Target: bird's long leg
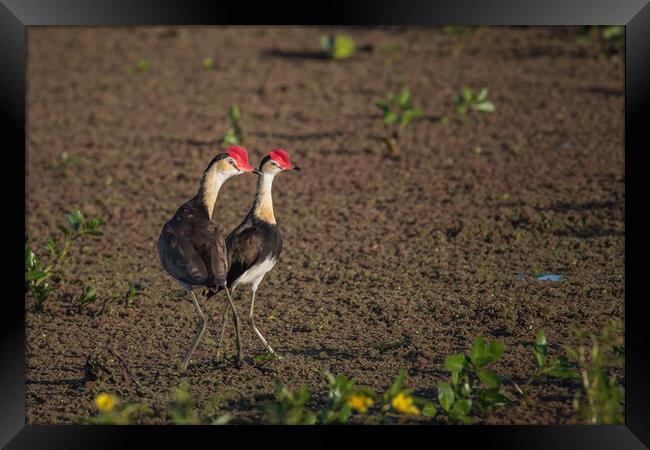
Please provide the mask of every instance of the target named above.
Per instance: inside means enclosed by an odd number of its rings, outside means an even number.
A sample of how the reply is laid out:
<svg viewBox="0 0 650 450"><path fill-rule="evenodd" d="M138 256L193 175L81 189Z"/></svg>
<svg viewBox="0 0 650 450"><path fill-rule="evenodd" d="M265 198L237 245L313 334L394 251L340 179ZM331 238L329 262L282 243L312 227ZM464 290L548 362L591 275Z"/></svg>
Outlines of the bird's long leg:
<svg viewBox="0 0 650 450"><path fill-rule="evenodd" d="M228 297L229 303L232 308L233 312L233 319L235 327L236 338L237 346L237 363L240 364L241 362L241 347L240 328L240 324L239 317L236 310L235 306L229 291L226 285L224 283L224 289Z"/></svg>
<svg viewBox="0 0 650 450"><path fill-rule="evenodd" d="M198 314L199 318L199 327L197 332L190 347L186 352L181 362L180 366L181 370L186 370L190 357L196 348L206 328L206 318L200 307L200 306L194 294L191 289L187 289L188 292Z"/></svg>
<svg viewBox="0 0 650 450"><path fill-rule="evenodd" d="M217 345L217 354L216 356L219 360L221 356L222 347L222 343L225 331L230 304L227 300L224 304L224 309L222 318L221 329L219 339ZM234 288L233 290L231 294L234 294Z"/></svg>
<svg viewBox="0 0 650 450"><path fill-rule="evenodd" d="M254 308L256 289L256 285L254 290L253 288L252 295L251 304L248 319L248 323L252 330L260 340L268 352L274 355L279 359L281 359L281 356L275 352L271 346L268 343L261 333L257 328L254 322Z"/></svg>

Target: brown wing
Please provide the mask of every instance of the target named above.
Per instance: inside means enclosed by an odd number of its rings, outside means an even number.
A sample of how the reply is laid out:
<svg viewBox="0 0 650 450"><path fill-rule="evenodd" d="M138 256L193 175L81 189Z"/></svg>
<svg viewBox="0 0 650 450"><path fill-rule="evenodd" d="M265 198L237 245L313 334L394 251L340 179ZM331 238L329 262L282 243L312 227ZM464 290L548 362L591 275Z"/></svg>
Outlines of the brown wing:
<svg viewBox="0 0 650 450"><path fill-rule="evenodd" d="M201 256L188 239L173 232L173 230L163 229L158 242L158 247L160 260L163 267L168 273L181 282L193 285L201 284L205 284L210 277L206 266Z"/></svg>
<svg viewBox="0 0 650 450"><path fill-rule="evenodd" d="M224 240L215 223L208 218L206 213L197 203L195 198L182 206L175 215L164 227L159 242L159 252L163 266L170 274L181 281L191 284L199 284L214 287L222 285L226 279L228 268L227 253Z"/></svg>
<svg viewBox="0 0 650 450"><path fill-rule="evenodd" d="M228 277L228 284L230 285L236 280L259 260L262 246L262 238L257 231L256 227L250 226L240 226L229 235L226 240L226 245L228 253L229 264Z"/></svg>

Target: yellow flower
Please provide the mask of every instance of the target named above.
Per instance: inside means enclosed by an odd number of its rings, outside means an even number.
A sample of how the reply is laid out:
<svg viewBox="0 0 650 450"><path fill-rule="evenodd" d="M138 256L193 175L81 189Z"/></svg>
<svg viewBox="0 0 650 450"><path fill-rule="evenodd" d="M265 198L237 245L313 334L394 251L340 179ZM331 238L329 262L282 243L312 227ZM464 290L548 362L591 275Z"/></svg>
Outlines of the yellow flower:
<svg viewBox="0 0 650 450"><path fill-rule="evenodd" d="M348 406L362 414L366 412L370 406L374 403L372 398L359 394L354 394L347 399Z"/></svg>
<svg viewBox="0 0 650 450"><path fill-rule="evenodd" d="M405 414L418 415L420 412L418 408L413 404L413 398L401 392L391 400L391 404L394 409L401 413Z"/></svg>
<svg viewBox="0 0 650 450"><path fill-rule="evenodd" d="M100 393L95 399L95 404L98 409L102 412L106 413L111 411L114 407L116 403L117 399L113 396L105 393Z"/></svg>

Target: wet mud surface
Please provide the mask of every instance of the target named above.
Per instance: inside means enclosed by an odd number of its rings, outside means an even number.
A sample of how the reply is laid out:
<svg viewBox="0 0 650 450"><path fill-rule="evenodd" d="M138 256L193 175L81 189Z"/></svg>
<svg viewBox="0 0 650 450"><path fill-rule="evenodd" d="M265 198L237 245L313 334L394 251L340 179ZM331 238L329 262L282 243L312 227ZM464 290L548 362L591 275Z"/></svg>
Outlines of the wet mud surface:
<svg viewBox="0 0 650 450"><path fill-rule="evenodd" d="M34 313L32 297L26 296L26 368L27 420L29 424L66 423L95 413L93 397L104 389L164 411L176 386L187 378L200 405L221 396L220 413L231 412L234 423L259 423L264 401L272 397L276 378L292 388L305 385L321 393L326 389L324 370L345 374L383 393L401 367L408 371L407 383L421 396L435 396L435 384L448 376L442 363L449 353L468 351L475 336L504 340L507 350L495 370L521 382L533 372L531 344L538 329L545 329L553 356L574 340L574 326L598 329L624 314L624 66L622 58L599 57L593 48L576 43L577 28L480 28L468 37L445 34L441 29L363 28L345 31L373 49L338 63L316 57L321 28L123 28L29 29L28 38L27 232L35 248L40 248L69 211L78 207L87 215L103 217L105 237L80 240L71 250L65 284L48 300L42 313ZM196 329L196 315L191 303L159 265L156 243L162 226L180 204L195 194L204 166L220 151L219 139L227 130L226 110L234 102L241 107L251 160L256 164L271 147L283 146L306 173L279 175L274 185L274 206L285 244L280 260L261 285L256 298L256 324L284 359L262 363L252 359L264 350L248 327L243 330L244 366L234 367L235 344L231 324L223 362L216 362L214 342L224 299L223 293L201 303L212 321L185 374L176 368ZM568 424L580 421L571 404L577 384L551 379L533 389L532 402L498 410L481 422L505 424ZM386 132L373 100L400 89L407 84L424 115L402 139L402 159L385 159L381 138ZM256 189L254 175L230 179L220 193L217 206L224 231L234 228L249 209ZM497 110L464 123L456 120L452 98L465 85L487 88ZM127 289L131 282L144 290L129 309L118 301L110 314L99 314L103 299ZM88 283L95 283L100 298L80 313L70 308L73 300ZM110 376L88 379L88 356L104 361ZM562 274L561 282L518 280L520 274ZM242 315L248 310L249 292L240 288L234 298ZM150 70L133 73L129 70L142 57L151 60ZM213 56L214 70L203 70L200 61ZM116 354L123 359L131 375L126 375ZM61 163L64 151L75 163Z"/></svg>

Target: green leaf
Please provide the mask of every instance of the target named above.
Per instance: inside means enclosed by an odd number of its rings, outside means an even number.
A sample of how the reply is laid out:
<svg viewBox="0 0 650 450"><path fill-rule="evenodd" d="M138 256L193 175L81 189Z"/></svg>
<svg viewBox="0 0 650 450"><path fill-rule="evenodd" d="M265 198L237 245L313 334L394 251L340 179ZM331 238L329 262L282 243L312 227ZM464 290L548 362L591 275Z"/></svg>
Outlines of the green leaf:
<svg viewBox="0 0 650 450"><path fill-rule="evenodd" d="M377 99L373 102L375 106L376 106L385 114L387 114L390 110L389 106L388 105L384 100Z"/></svg>
<svg viewBox="0 0 650 450"><path fill-rule="evenodd" d="M477 373L481 382L489 388L497 388L501 385L501 381L499 379L497 375L490 371L483 369L478 369Z"/></svg>
<svg viewBox="0 0 650 450"><path fill-rule="evenodd" d="M482 102L487 98L488 90L487 88L482 88L477 95L475 100L477 101L475 102Z"/></svg>
<svg viewBox="0 0 650 450"><path fill-rule="evenodd" d="M467 86L463 86L461 93L463 100L468 103L472 100L473 96L473 94L472 89Z"/></svg>
<svg viewBox="0 0 650 450"><path fill-rule="evenodd" d="M402 389L403 383L406 375L404 370L400 368L400 372L391 385L388 391L384 395L384 399L386 402L390 400L398 394Z"/></svg>
<svg viewBox="0 0 650 450"><path fill-rule="evenodd" d="M203 69L208 70L210 70L214 68L214 61L212 57L204 57L202 61L202 65Z"/></svg>
<svg viewBox="0 0 650 450"><path fill-rule="evenodd" d="M355 53L355 46L354 42L351 37L344 35L339 34L334 37L334 44L332 54L333 59L340 59L347 58L351 56Z"/></svg>
<svg viewBox="0 0 650 450"><path fill-rule="evenodd" d="M231 122L234 123L238 123L241 118L241 113L237 105L231 105L229 108L228 112L228 116Z"/></svg>
<svg viewBox="0 0 650 450"><path fill-rule="evenodd" d="M473 364L478 367L482 366L486 362L480 363L480 361L484 361L486 356L485 352L486 348L485 342L482 336L477 336L473 344L470 354L470 358Z"/></svg>
<svg viewBox="0 0 650 450"><path fill-rule="evenodd" d="M25 273L25 280L28 281L40 280L46 278L48 275L44 272L40 270L33 270Z"/></svg>
<svg viewBox="0 0 650 450"><path fill-rule="evenodd" d="M449 411L453 416L458 417L467 416L471 410L471 401L467 399L460 399L454 403Z"/></svg>
<svg viewBox="0 0 650 450"><path fill-rule="evenodd" d="M324 35L320 36L319 40L321 48L325 51L330 58L335 59L342 59L350 57L355 53L356 49L353 39L346 35L339 34L334 36L330 35L326 36Z"/></svg>
<svg viewBox="0 0 650 450"><path fill-rule="evenodd" d="M423 112L417 109L416 109L405 110L402 116L401 125L402 128L404 128L413 120L421 116Z"/></svg>
<svg viewBox="0 0 650 450"><path fill-rule="evenodd" d="M85 219L83 215L79 209L76 209L70 213L66 214L65 215L66 220L68 221L75 231L79 229L80 225L84 223Z"/></svg>
<svg viewBox="0 0 650 450"><path fill-rule="evenodd" d="M303 420L303 424L306 425L313 425L315 424L317 420L317 416L315 415L307 415Z"/></svg>
<svg viewBox="0 0 650 450"><path fill-rule="evenodd" d="M564 357L560 357L558 358L554 358L550 360L547 367L543 369L541 373L548 376L560 378L579 378L578 374L569 366L568 360Z"/></svg>
<svg viewBox="0 0 650 450"><path fill-rule="evenodd" d="M35 255L29 246L25 245L25 261L26 269L32 270L35 266L37 261Z"/></svg>
<svg viewBox="0 0 650 450"><path fill-rule="evenodd" d="M239 144L239 139L233 134L228 133L223 139L224 143L235 145Z"/></svg>
<svg viewBox="0 0 650 450"><path fill-rule="evenodd" d="M488 101L484 101L486 102L479 103L474 106L474 110L475 109L482 112L492 112L496 109L493 103Z"/></svg>
<svg viewBox="0 0 650 450"><path fill-rule="evenodd" d="M547 340L545 334L543 330L540 330L537 334L536 336L535 343L537 346L546 348L547 346Z"/></svg>
<svg viewBox="0 0 650 450"><path fill-rule="evenodd" d="M452 372L461 372L464 368L466 364L466 359L465 355L461 354L453 354L455 355L448 356L445 360L445 367L448 371Z"/></svg>
<svg viewBox="0 0 650 450"><path fill-rule="evenodd" d="M321 35L319 39L319 42L322 49L329 55L332 47L332 43L330 41L334 38L331 36L325 35Z"/></svg>
<svg viewBox="0 0 650 450"><path fill-rule="evenodd" d="M398 121L399 117L398 116L395 112L391 111L390 111L385 115L384 120L384 122L389 125L393 125L394 124Z"/></svg>
<svg viewBox="0 0 650 450"><path fill-rule="evenodd" d="M422 410L422 414L427 417L431 418L435 417L437 413L437 409L433 403L429 402L424 406Z"/></svg>
<svg viewBox="0 0 650 450"><path fill-rule="evenodd" d="M442 408L446 411L450 411L450 409L454 403L455 397L454 391L448 383L438 383L438 399Z"/></svg>
<svg viewBox="0 0 650 450"><path fill-rule="evenodd" d="M502 355L504 351L504 345L502 342L498 341L493 341L487 346L486 353L492 358L492 362L497 361Z"/></svg>
<svg viewBox="0 0 650 450"><path fill-rule="evenodd" d="M411 93L409 89L405 88L396 99L397 103L400 107L403 110L407 110L411 108Z"/></svg>

